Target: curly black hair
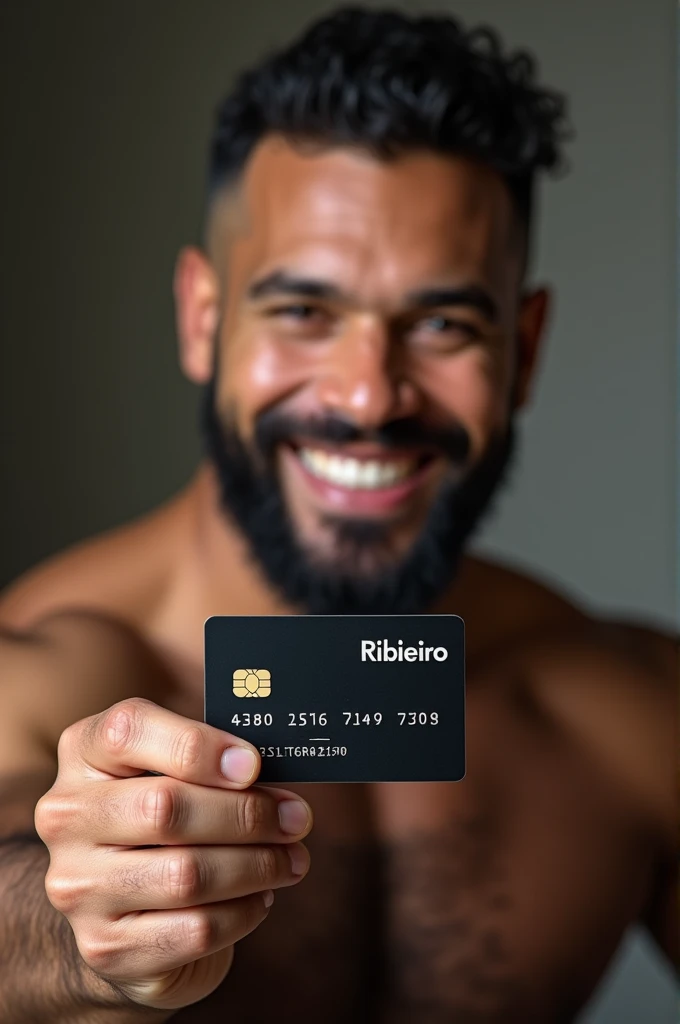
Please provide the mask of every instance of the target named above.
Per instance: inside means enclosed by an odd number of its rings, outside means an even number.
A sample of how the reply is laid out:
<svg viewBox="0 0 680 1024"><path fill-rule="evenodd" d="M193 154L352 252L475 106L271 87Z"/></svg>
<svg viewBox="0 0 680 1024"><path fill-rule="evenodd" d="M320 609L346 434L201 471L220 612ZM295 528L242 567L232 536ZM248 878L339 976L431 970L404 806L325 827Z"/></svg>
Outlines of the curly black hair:
<svg viewBox="0 0 680 1024"><path fill-rule="evenodd" d="M565 96L536 84L536 64L528 52L506 53L496 32L485 25L468 29L453 17L441 15L415 16L393 10L369 10L346 5L312 24L297 40L240 75L233 90L219 107L210 156L209 196L237 177L255 146L268 132L324 144L359 146L386 160L420 147L443 154L464 155L487 164L506 180L523 223L529 228L536 172L557 170L563 163L560 146L570 135Z"/></svg>

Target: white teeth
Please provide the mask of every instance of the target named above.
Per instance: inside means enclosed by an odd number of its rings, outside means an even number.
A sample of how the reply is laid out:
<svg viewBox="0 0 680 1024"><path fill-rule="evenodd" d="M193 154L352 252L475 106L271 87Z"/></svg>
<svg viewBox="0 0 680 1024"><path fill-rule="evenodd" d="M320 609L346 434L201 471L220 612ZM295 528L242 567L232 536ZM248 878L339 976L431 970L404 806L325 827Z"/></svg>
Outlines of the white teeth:
<svg viewBox="0 0 680 1024"><path fill-rule="evenodd" d="M350 489L376 489L390 486L406 478L413 473L417 465L416 460L383 462L374 460L368 461L332 455L322 450L305 448L300 448L299 457L308 470L319 478Z"/></svg>

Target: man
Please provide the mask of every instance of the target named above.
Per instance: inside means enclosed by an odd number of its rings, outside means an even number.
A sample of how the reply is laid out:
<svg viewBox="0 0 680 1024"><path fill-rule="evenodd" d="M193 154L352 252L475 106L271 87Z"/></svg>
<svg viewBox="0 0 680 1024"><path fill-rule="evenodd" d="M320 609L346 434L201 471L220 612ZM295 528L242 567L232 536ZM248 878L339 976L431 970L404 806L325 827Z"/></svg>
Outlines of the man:
<svg viewBox="0 0 680 1024"><path fill-rule="evenodd" d="M205 251L189 247L179 257L175 285L182 364L187 377L204 386L205 460L186 490L152 515L58 557L17 582L3 598L1 773L4 835L0 863L3 1021L219 1021L551 1022L570 1022L593 990L630 922L644 920L668 955L675 956L674 648L671 640L649 630L594 620L563 597L521 574L462 554L465 544L504 477L512 455L515 417L529 397L549 296L525 283L534 180L558 164L567 125L562 98L538 86L526 56L507 56L491 31L467 31L452 20L350 9L321 20L293 45L244 75L222 107L213 146ZM467 622L467 776L460 784L257 787L258 751L202 722L202 626L210 614L456 612Z"/></svg>

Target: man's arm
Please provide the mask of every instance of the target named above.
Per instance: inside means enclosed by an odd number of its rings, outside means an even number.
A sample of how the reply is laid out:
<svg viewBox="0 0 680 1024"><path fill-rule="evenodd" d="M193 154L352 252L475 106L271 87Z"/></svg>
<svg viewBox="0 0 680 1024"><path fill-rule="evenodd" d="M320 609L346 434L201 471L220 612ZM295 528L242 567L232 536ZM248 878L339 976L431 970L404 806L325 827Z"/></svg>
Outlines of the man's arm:
<svg viewBox="0 0 680 1024"><path fill-rule="evenodd" d="M48 627L46 633L33 636L0 632L0 873L0 956L3 966L0 988L0 1019L5 1024L36 1024L48 1021L55 1024L137 1024L141 1021L166 1021L172 1013L140 1007L91 971L79 955L72 929L65 917L52 907L45 892L45 877L49 864L49 853L35 831L33 816L37 800L51 787L56 774L56 755L40 727L42 720L39 708L47 708L56 722L68 707L72 681L62 678L65 649L83 626L68 620L62 637L58 625ZM97 702L97 694L90 692L84 703ZM82 649L87 657L87 642Z"/></svg>

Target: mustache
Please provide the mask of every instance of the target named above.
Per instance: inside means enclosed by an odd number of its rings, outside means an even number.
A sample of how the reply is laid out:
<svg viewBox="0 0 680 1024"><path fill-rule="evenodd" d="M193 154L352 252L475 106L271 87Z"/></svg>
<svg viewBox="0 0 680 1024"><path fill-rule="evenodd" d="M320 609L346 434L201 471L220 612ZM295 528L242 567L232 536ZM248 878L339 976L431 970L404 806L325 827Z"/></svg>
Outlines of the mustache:
<svg viewBox="0 0 680 1024"><path fill-rule="evenodd" d="M253 436L256 447L265 458L271 457L277 445L302 438L331 443L348 443L369 442L389 448L405 448L432 449L442 453L453 462L461 465L466 462L471 448L471 440L467 431L460 423L452 423L445 428L433 427L415 418L403 418L387 422L379 427L367 430L338 415L329 415L304 418L293 416L276 409L269 409L260 414L255 422Z"/></svg>

